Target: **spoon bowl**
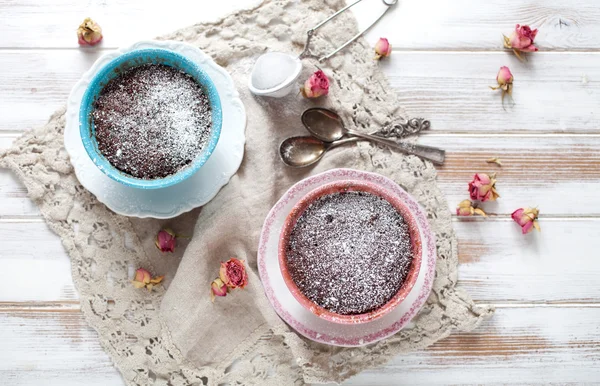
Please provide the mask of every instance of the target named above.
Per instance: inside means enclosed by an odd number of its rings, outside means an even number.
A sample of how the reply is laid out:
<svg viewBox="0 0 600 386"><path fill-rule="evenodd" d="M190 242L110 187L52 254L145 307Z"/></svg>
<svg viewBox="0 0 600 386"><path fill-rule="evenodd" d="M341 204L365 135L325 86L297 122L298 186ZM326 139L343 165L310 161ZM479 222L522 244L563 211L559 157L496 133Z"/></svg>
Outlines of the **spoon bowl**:
<svg viewBox="0 0 600 386"><path fill-rule="evenodd" d="M332 142L325 142L311 136L299 136L288 138L281 143L279 150L279 154L282 161L288 166L297 168L310 166L316 163L322 159L326 152L335 147L358 140L358 138L350 138Z"/></svg>
<svg viewBox="0 0 600 386"><path fill-rule="evenodd" d="M344 125L340 116L336 113L330 110L322 108L310 108L303 113L301 119L303 124L310 133L315 137L325 142L333 142L340 139L344 136Z"/></svg>

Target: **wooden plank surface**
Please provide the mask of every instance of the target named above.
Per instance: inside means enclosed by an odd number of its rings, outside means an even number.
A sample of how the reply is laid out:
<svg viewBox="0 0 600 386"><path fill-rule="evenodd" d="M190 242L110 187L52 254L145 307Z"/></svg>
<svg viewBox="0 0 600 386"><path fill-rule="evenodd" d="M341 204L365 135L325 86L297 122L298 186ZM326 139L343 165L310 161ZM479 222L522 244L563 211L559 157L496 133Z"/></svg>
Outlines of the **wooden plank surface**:
<svg viewBox="0 0 600 386"><path fill-rule="evenodd" d="M67 385L71 386L90 385L97 386L124 385L120 375L113 366L108 356L101 347L96 334L85 322L83 315L77 308L72 309L54 310L38 310L32 311L25 308L5 308L0 311L0 339L6 348L0 355L0 378L5 385Z"/></svg>
<svg viewBox="0 0 600 386"><path fill-rule="evenodd" d="M516 23L529 24L541 28L537 42L543 50L597 50L600 46L600 26L597 22L600 18L600 10L594 0L572 0L567 3L561 0L494 0L474 2L470 0L442 1L404 0L367 36L372 43L380 36L388 36L396 49L439 50L499 50L502 45L502 33L509 34ZM229 0L218 3L211 1L170 0L167 7L159 0L93 0L87 1L55 0L51 2L38 0L0 0L0 47L10 48L17 47L74 48L77 44L74 31L85 16L91 16L99 22L106 32L103 47L115 48L126 42L152 38L181 27L203 21L211 21L242 7L247 9L259 0ZM383 8L381 0L366 0L355 9L361 26L368 26Z"/></svg>
<svg viewBox="0 0 600 386"><path fill-rule="evenodd" d="M444 166L439 168L439 186L446 195L450 207L454 208L459 202L468 197L467 187L475 172L497 173L498 179L497 187L502 197L495 203L487 203L482 206L492 214L507 215L522 206L539 206L542 216L596 216L600 215L600 200L596 200L600 186L600 135L565 136L561 135L548 136L542 135L523 136L455 135L423 135L418 141L421 143L447 149L447 160ZM4 202L0 216L39 215L38 211L28 198L26 190L9 171L0 170L0 202ZM8 147L17 134L0 138L0 149ZM492 157L499 157L503 163L502 167L485 162ZM565 197L578 197L578 200L570 200ZM299 128L299 133L304 131Z"/></svg>
<svg viewBox="0 0 600 386"><path fill-rule="evenodd" d="M373 385L491 384L596 384L600 379L600 331L597 324L600 308L594 307L581 308L576 306L565 309L550 307L499 308L493 319L486 322L474 332L455 334L435 344L422 353L399 356L384 368L368 371L351 380L347 384L364 386Z"/></svg>
<svg viewBox="0 0 600 386"><path fill-rule="evenodd" d="M473 219L455 219L454 224L459 240L459 287L468 291L477 302L500 304L531 304L600 303L600 261L594 251L600 250L600 218L545 218L541 220L542 233L523 236L518 226L506 217L491 220ZM69 259L59 240L42 221L31 222L5 220L0 222L0 232L3 236L3 246L0 250L0 263L3 268L4 279L0 282L0 302L39 301L50 302L78 300L71 278Z"/></svg>
<svg viewBox="0 0 600 386"><path fill-rule="evenodd" d="M597 251L600 245L600 202L597 198L600 178L600 121L598 116L600 67L600 8L595 0L494 0L474 3L470 0L442 1L402 0L397 8L366 36L371 43L381 36L389 37L396 53L381 65L410 115L427 117L433 121L432 133L421 137L420 142L448 149L448 161L439 171L439 183L451 207L466 196L466 183L474 172L498 172L501 201L485 205L492 219L454 219L460 243L459 287L469 291L478 302L498 305L497 315L473 333L453 335L423 352L400 356L383 368L366 372L349 381L348 385L526 383L594 383L600 381L600 332L597 321L600 314L600 265ZM0 149L6 149L23 130L44 124L53 111L63 105L73 84L102 52L198 22L212 20L236 9L250 7L259 0L232 0L225 2L171 0L168 7L157 0L54 0L0 0ZM0 284L0 339L6 346L0 353L0 378L7 385L63 385L123 385L122 380L79 313L77 295L70 276L69 260L57 237L46 227L22 185L8 172L0 169L0 256L4 277ZM540 28L537 41L542 51L523 64L501 49L501 33L509 33L516 23L527 23ZM542 212L542 233L523 237L508 216L517 206L538 205ZM77 48L74 30L85 15L95 17L105 29L105 39L100 47L84 49ZM515 105L503 110L499 96L488 89L500 65L509 65L515 76ZM382 8L381 0L365 0L355 11L361 25L367 25ZM502 169L484 162L495 155L505 161Z"/></svg>
<svg viewBox="0 0 600 386"><path fill-rule="evenodd" d="M91 17L98 21L104 32L104 39L100 47L88 49L93 51L99 48L114 48L141 40L149 39L195 23L215 21L227 14L242 8L246 9L260 3L260 0L230 0L218 2L179 0L171 0L167 3L159 0L136 0L132 1L114 0L91 0L87 1L57 0L48 1L38 0L0 0L0 48L78 48L76 30L85 17Z"/></svg>
<svg viewBox="0 0 600 386"><path fill-rule="evenodd" d="M456 52L401 52L394 55L390 61L382 63L393 87L399 92L401 104L410 114L436 118L432 126L433 131L468 133L472 132L495 133L513 133L518 134L532 132L555 133L600 133L600 118L598 114L600 78L600 56L596 53L555 53L539 52L526 63L521 63L514 55L503 52L488 53ZM499 92L490 90L489 86L497 85L495 80L499 67L507 65L514 75L513 99L514 105L508 100L503 108Z"/></svg>
<svg viewBox="0 0 600 386"><path fill-rule="evenodd" d="M368 34L368 39L373 43L381 36L388 36L397 50L459 51L473 51L498 50L502 48L502 34L510 34L517 23L530 25L540 29L536 42L542 51L596 51L600 47L599 30L600 9L594 0L572 0L568 2L557 0L495 0L479 1L465 0L443 1L403 0L376 28ZM380 0L367 0L357 11L360 26L367 26L376 16L382 6Z"/></svg>
<svg viewBox="0 0 600 386"><path fill-rule="evenodd" d="M425 350L400 356L383 368L365 372L350 380L347 385L393 385L487 383L509 383L522 384L524 379L532 379L532 383L580 383L597 381L600 376L600 331L596 322L600 316L600 307L568 307L569 318L565 318L565 310L552 307L535 307L499 308L494 318L486 322L477 330L471 333L455 334ZM0 363L0 377L12 385L33 385L41 379L56 385L79 385L84 379L86 385L121 385L122 381L101 347L94 331L87 327L82 315L76 308L56 311L23 308L19 309L0 309L0 337L4 345Z"/></svg>
<svg viewBox="0 0 600 386"><path fill-rule="evenodd" d="M600 101L600 53L536 53L536 58L523 65L512 55L503 52L481 53L455 52L395 52L390 59L381 62L381 67L400 96L401 104L411 116L422 116L432 120L432 131L444 133L573 133L600 134L600 116L597 111ZM5 91L0 96L3 116L0 122L0 131L25 129L41 125L47 121L49 115L64 104L73 85L102 52L83 50L36 50L0 50L0 83ZM499 93L488 88L495 83L496 73L501 65L510 65L515 76L514 95L515 105L503 109Z"/></svg>

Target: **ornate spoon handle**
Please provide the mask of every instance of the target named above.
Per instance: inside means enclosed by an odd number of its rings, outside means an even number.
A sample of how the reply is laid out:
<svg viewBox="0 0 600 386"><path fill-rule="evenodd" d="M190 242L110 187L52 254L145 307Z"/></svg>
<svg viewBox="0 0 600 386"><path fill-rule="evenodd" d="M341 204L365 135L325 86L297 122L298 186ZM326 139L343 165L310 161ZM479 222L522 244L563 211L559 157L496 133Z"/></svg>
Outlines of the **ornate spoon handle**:
<svg viewBox="0 0 600 386"><path fill-rule="evenodd" d="M386 138L401 138L419 133L423 130L429 129L431 125L429 120L426 120L422 118L412 118L400 123L394 123L386 126L376 132L371 134Z"/></svg>
<svg viewBox="0 0 600 386"><path fill-rule="evenodd" d="M403 142L398 142L367 134L366 134L349 130L346 132L351 135L369 140L374 142L379 143L398 150L408 154L412 154L431 161L436 164L441 165L445 162L445 151L438 148Z"/></svg>

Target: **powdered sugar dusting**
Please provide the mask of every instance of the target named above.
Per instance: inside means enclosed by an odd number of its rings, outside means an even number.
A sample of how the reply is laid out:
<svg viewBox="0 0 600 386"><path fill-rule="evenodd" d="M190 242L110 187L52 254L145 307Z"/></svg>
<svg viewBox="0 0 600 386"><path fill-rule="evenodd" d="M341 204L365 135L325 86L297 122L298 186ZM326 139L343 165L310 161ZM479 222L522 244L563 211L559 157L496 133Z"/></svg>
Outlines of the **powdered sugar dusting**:
<svg viewBox="0 0 600 386"><path fill-rule="evenodd" d="M183 167L191 163L202 151L209 141L211 128L212 116L208 98L200 86L192 77L177 69L163 65L148 64L133 68L108 83L101 92L94 105L93 116L99 150L114 167L135 177L145 179L161 178L175 173Z"/></svg>
<svg viewBox="0 0 600 386"><path fill-rule="evenodd" d="M300 217L291 233L287 253L287 265L292 279L304 295L317 304L332 312L345 315L360 314L374 310L384 305L397 293L408 274L412 263L412 253L409 228L401 214L386 200L373 194L362 192L347 192L326 195L311 203Z"/></svg>

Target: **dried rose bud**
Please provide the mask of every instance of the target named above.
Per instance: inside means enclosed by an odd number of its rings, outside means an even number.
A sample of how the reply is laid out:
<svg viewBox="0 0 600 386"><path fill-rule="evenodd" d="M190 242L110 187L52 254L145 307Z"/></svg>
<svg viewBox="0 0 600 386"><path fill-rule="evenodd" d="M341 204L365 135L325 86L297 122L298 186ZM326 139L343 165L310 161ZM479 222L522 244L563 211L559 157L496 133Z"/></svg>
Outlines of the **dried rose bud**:
<svg viewBox="0 0 600 386"><path fill-rule="evenodd" d="M471 200L476 200L484 202L489 200L490 201L495 201L499 197L500 197L498 193L495 188L496 180L494 176L490 176L484 173L478 173L474 175L473 180L469 184L469 191Z"/></svg>
<svg viewBox="0 0 600 386"><path fill-rule="evenodd" d="M468 200L463 200L458 206L456 210L456 214L459 216L472 216L476 214L485 217L487 217L486 213L481 209L474 206L472 202L471 201L467 199Z"/></svg>
<svg viewBox="0 0 600 386"><path fill-rule="evenodd" d="M222 262L220 267L219 274L220 279L230 288L243 288L247 285L248 277L243 260L239 260L235 258L231 258L226 262Z"/></svg>
<svg viewBox="0 0 600 386"><path fill-rule="evenodd" d="M329 90L329 79L322 70L318 70L312 75L308 78L304 84L300 89L302 95L306 98L316 98L328 94Z"/></svg>
<svg viewBox="0 0 600 386"><path fill-rule="evenodd" d="M504 41L504 47L508 49L512 49L516 56L521 60L523 60L522 55L521 57L520 52L534 52L539 50L534 44L534 40L537 34L538 30L536 29L532 30L529 26L525 25L521 26L522 25L517 24L513 33L508 37L503 35Z"/></svg>
<svg viewBox="0 0 600 386"><path fill-rule="evenodd" d="M227 295L227 287L225 283L219 278L216 278L211 284L211 301L214 302L215 297L223 297Z"/></svg>
<svg viewBox="0 0 600 386"><path fill-rule="evenodd" d="M136 269L134 280L132 282L135 288L147 288L150 292L154 286L162 282L165 276L152 277L149 271L143 268Z"/></svg>
<svg viewBox="0 0 600 386"><path fill-rule="evenodd" d="M496 79L498 84L503 90L508 91L505 87L506 86L512 85L513 83L514 78L510 70L507 66L502 66L499 71Z"/></svg>
<svg viewBox="0 0 600 386"><path fill-rule="evenodd" d="M379 60L383 57L389 57L392 51L392 47L387 38L380 38L376 44L375 45L375 51L376 53L375 60Z"/></svg>
<svg viewBox="0 0 600 386"><path fill-rule="evenodd" d="M101 27L94 21L88 17L81 24L77 30L78 42L81 45L88 45L92 46L97 44L103 39L102 31Z"/></svg>
<svg viewBox="0 0 600 386"><path fill-rule="evenodd" d="M540 227L538 222L539 210L536 208L520 208L513 212L511 216L514 221L521 226L523 235L531 232L534 228L540 232Z"/></svg>
<svg viewBox="0 0 600 386"><path fill-rule="evenodd" d="M174 252L176 244L176 240L177 236L171 229L166 228L159 231L156 237L155 244L158 249L162 252Z"/></svg>
<svg viewBox="0 0 600 386"><path fill-rule="evenodd" d="M513 85L514 78L509 68L505 66L502 66L499 71L496 79L498 84L499 85L495 87L489 86L493 90L501 89L502 93L502 103L504 103L504 99L507 94L510 96L512 95Z"/></svg>
<svg viewBox="0 0 600 386"><path fill-rule="evenodd" d="M150 283L151 277L151 273L143 268L140 268L136 270L135 275L133 282L136 288L140 288L145 286L145 284Z"/></svg>

